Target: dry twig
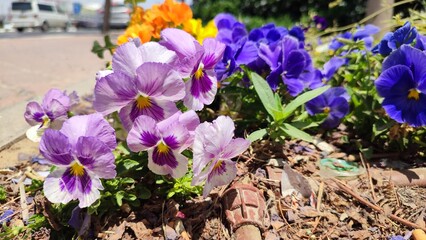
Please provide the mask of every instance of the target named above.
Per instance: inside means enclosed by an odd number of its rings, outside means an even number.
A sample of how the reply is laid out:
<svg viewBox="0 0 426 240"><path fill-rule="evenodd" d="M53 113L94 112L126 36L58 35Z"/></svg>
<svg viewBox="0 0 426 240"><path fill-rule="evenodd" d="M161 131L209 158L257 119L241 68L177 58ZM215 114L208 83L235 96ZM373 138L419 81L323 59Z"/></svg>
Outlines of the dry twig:
<svg viewBox="0 0 426 240"><path fill-rule="evenodd" d="M353 197L361 203L369 207L375 211L379 213L383 214L387 217L392 220L400 223L406 226L419 229L426 230L426 228L418 225L405 219L399 217L393 214L386 214L384 210L380 207L374 204L369 202L363 198L353 191L344 183L334 178L333 181L337 184L339 188Z"/></svg>
<svg viewBox="0 0 426 240"><path fill-rule="evenodd" d="M361 151L359 154L359 155L364 168L366 169L368 179L369 183L369 187L371 191L372 197L375 202L377 202L377 198L375 194L374 187L371 176L370 172L370 168L368 163L366 163L364 155Z"/></svg>

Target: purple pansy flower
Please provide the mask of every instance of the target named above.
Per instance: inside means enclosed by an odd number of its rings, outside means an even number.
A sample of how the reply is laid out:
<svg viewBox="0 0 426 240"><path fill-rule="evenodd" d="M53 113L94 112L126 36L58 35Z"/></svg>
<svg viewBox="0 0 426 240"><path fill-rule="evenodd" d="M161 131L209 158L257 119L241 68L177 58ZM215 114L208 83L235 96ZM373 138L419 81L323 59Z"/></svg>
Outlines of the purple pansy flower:
<svg viewBox="0 0 426 240"><path fill-rule="evenodd" d="M48 200L54 203L68 203L69 201L78 199L80 208L88 207L96 201L100 196L99 190L104 190L99 178L111 179L116 176L115 165L114 163L115 159L112 151L116 146L116 139L114 130L100 113L90 115L76 116L65 121L61 130L46 129L40 143L40 152L51 164L57 167L53 172L49 174L44 183L44 193Z"/></svg>
<svg viewBox="0 0 426 240"><path fill-rule="evenodd" d="M24 115L26 121L32 126L34 126L27 131L27 137L35 142L39 142L44 130L48 128L60 129L62 124L68 117L68 112L73 105L77 104L79 100L76 92L73 92L69 95L62 91L57 89L50 89L45 95L42 101L41 105L36 102L29 102L26 107L26 111Z"/></svg>
<svg viewBox="0 0 426 240"><path fill-rule="evenodd" d="M343 32L345 33L338 34L331 42L329 46L329 49L335 51L344 46L345 44L343 42L339 41L339 38L345 39L349 39L348 40L352 38L352 34L349 32Z"/></svg>
<svg viewBox="0 0 426 240"><path fill-rule="evenodd" d="M179 70L183 78L189 78L185 84L186 94L183 100L185 106L193 110L201 110L204 106L212 103L215 97L217 90L217 80L214 68L218 62L222 59L225 48L226 45L212 38L205 39L202 46L189 34L179 29L169 28L162 31L161 34L162 39L161 44L176 52L179 58L179 62L180 66Z"/></svg>
<svg viewBox="0 0 426 240"><path fill-rule="evenodd" d="M415 48L422 50L422 51L426 50L426 36L420 35L422 34L417 34Z"/></svg>
<svg viewBox="0 0 426 240"><path fill-rule="evenodd" d="M261 45L266 45L272 49L276 49L277 45L281 45L281 40L284 36L288 35L288 30L283 27L277 27L272 22L268 24L261 26L263 27L253 29L250 33L248 37L249 41L255 43L255 46L259 49ZM249 68L258 73L262 74L269 71L270 66L260 57L259 50L257 50L256 53L256 58L247 64Z"/></svg>
<svg viewBox="0 0 426 240"><path fill-rule="evenodd" d="M244 24L236 20L234 16L230 14L226 13L219 13L214 19L214 21L218 29L218 33L216 37L216 39L225 44L234 48L233 44L236 44L241 40L247 36L247 32L246 28Z"/></svg>
<svg viewBox="0 0 426 240"><path fill-rule="evenodd" d="M250 141L242 138L238 138L234 139L234 123L231 118L224 116L219 116L213 123L205 122L199 125L195 131L195 138L193 148L193 170L194 176L192 181L192 185L197 185L205 181L203 196L206 197L214 187L230 183L236 176L237 170L235 161L230 160L245 151L250 146Z"/></svg>
<svg viewBox="0 0 426 240"><path fill-rule="evenodd" d="M276 90L281 79L284 82L290 95L295 96L302 92L307 87L308 87L314 75L314 70L310 56L305 50L300 48L299 41L294 37L288 35L283 37L281 44L274 47L271 45L261 44L259 48L259 56L270 66L271 72L266 78L270 86L274 90Z"/></svg>
<svg viewBox="0 0 426 240"><path fill-rule="evenodd" d="M322 70L316 69L315 76L310 85L310 88L313 89L323 86L328 82L339 68L346 63L346 59L345 58L337 57L331 57L330 60L325 63Z"/></svg>
<svg viewBox="0 0 426 240"><path fill-rule="evenodd" d="M313 115L321 113L328 114L321 126L325 128L334 128L338 126L341 119L349 113L349 104L348 102L350 98L346 91L343 87L335 87L329 89L321 95L313 99L306 103L306 109L309 115Z"/></svg>
<svg viewBox="0 0 426 240"><path fill-rule="evenodd" d="M288 34L288 30L284 27L276 26L272 23L268 23L268 24L262 26L262 27L251 30L248 37L250 41L256 42L258 46L261 43L269 44L273 44L277 42L282 39L282 37Z"/></svg>
<svg viewBox="0 0 426 240"><path fill-rule="evenodd" d="M372 36L380 31L380 28L376 26L371 24L368 24L363 27L358 28L354 33L352 37L354 41L364 41L364 43L367 49L371 49L374 39Z"/></svg>
<svg viewBox="0 0 426 240"><path fill-rule="evenodd" d="M129 76L122 72L117 71L97 81L94 94L95 98L94 105L95 110L105 115L119 110L119 116L126 130L129 131L134 120L141 115L146 115L151 117L158 121L162 120L172 115L178 111L175 102L182 99L185 94L184 87L184 83L178 72L174 71L171 65L167 64L151 62L144 63L136 69L136 77Z"/></svg>
<svg viewBox="0 0 426 240"><path fill-rule="evenodd" d="M133 40L121 45L116 49L112 58L112 70L104 70L97 73L96 79L98 80L110 74L115 72L119 72L128 76L129 77L136 77L137 73L136 70L144 63L150 62L165 63L173 65L176 64L177 56L175 52L169 50L163 46L156 42L148 42L141 45L139 37Z"/></svg>
<svg viewBox="0 0 426 240"><path fill-rule="evenodd" d="M240 70L239 65L246 65L258 59L258 50L255 42L248 40L248 34L245 25L242 23L237 21L233 15L225 13L220 13L214 19L219 32L215 38L226 45L223 58L218 63L215 68L215 72L217 73L217 78L219 81L223 80L237 71Z"/></svg>
<svg viewBox="0 0 426 240"><path fill-rule="evenodd" d="M187 171L188 159L180 153L185 149L187 141L190 137L190 135L185 125L178 121L175 121L171 124L164 124L158 123L152 118L148 116L141 116L136 119L130 132L127 138L127 144L132 151L137 152L147 150L149 155L148 162L148 168L157 175L170 175L174 178L179 178L185 175Z"/></svg>
<svg viewBox="0 0 426 240"><path fill-rule="evenodd" d="M302 47L303 47L305 39L304 32L304 31L301 27L297 26L293 26L289 31L288 34L298 39L301 46Z"/></svg>
<svg viewBox="0 0 426 240"><path fill-rule="evenodd" d="M374 38L371 36L379 32L380 30L377 26L370 24L369 24L362 27L357 28L353 34L350 32L345 32L341 34L337 35L337 37L331 41L330 46L329 44L329 49L335 51L344 46L345 44L337 39L340 38L356 41L364 41L364 43L367 49L371 49Z"/></svg>
<svg viewBox="0 0 426 240"><path fill-rule="evenodd" d="M313 22L314 22L316 28L320 30L324 30L328 27L328 23L326 19L323 17L315 15L313 18Z"/></svg>
<svg viewBox="0 0 426 240"><path fill-rule="evenodd" d="M385 35L378 45L375 46L372 50L373 53L379 53L384 56L388 55L393 51L397 49L404 44L411 44L416 38L418 34L416 28L411 26L410 22L406 22L404 25L393 32L389 32L385 34Z"/></svg>
<svg viewBox="0 0 426 240"><path fill-rule="evenodd" d="M183 113L180 111L177 112L173 115L166 119L162 121L157 123L157 125L160 129L164 129L173 124L178 123L178 124L183 126L187 129L189 136L186 142L182 145L181 149L185 149L193 144L195 131L196 127L200 124L200 120L197 114L194 110L190 110Z"/></svg>
<svg viewBox="0 0 426 240"><path fill-rule="evenodd" d="M396 121L400 123L407 123L412 126L417 127L426 125L426 80L426 57L425 53L420 50L407 45L402 45L400 48L390 54L383 63L382 72L375 82L376 88L380 96L384 98L382 105L389 116Z"/></svg>

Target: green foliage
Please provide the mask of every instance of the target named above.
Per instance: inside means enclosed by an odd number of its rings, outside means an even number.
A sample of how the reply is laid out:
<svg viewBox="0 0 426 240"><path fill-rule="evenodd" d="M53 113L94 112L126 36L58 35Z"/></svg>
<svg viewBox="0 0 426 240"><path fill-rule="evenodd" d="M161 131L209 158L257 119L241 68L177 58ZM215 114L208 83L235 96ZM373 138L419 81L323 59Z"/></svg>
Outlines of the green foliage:
<svg viewBox="0 0 426 240"><path fill-rule="evenodd" d="M158 176L155 183L159 185L159 191L162 195L165 194L167 198L178 197L176 198L186 199L195 195L196 196L201 195L203 188L202 186L191 186L191 182L193 177L193 173L190 169L182 178L176 179L170 178L166 176ZM189 165L192 165L191 159Z"/></svg>
<svg viewBox="0 0 426 240"><path fill-rule="evenodd" d="M262 104L273 120L270 124L268 128L264 129L258 130L249 135L249 141L255 141L261 139L267 134L273 139L282 141L285 136L304 140L310 142L314 140L309 134L289 123L283 122L294 115L296 110L307 102L325 92L331 86L326 86L303 93L286 105L282 105L282 100L278 92L274 93L267 82L260 75L245 68L245 69ZM312 122L308 123L312 125Z"/></svg>
<svg viewBox="0 0 426 240"><path fill-rule="evenodd" d="M49 227L49 224L45 216L41 214L33 214L29 219L27 227L31 229L33 231L37 230L43 227Z"/></svg>
<svg viewBox="0 0 426 240"><path fill-rule="evenodd" d="M117 46L114 44L113 44L109 35L105 35L104 38L105 45L103 46L97 41L98 40L94 41L91 51L92 53L96 54L99 58L103 59L104 57L104 51L108 51L112 56L113 52L113 48L114 50Z"/></svg>
<svg viewBox="0 0 426 240"><path fill-rule="evenodd" d="M2 202L6 200L7 198L7 193L3 186L0 186L0 202Z"/></svg>
<svg viewBox="0 0 426 240"><path fill-rule="evenodd" d="M42 189L43 185L43 181L35 179L32 179L31 183L32 184L27 187L26 186L26 191L33 192L35 192L41 189Z"/></svg>

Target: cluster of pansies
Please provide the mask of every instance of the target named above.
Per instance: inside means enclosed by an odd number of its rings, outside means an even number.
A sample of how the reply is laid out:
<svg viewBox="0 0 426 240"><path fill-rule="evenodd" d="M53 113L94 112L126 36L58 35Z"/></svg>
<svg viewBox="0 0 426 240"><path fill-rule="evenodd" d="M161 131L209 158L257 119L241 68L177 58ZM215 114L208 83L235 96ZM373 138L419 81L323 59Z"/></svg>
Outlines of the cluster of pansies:
<svg viewBox="0 0 426 240"><path fill-rule="evenodd" d="M418 33L416 29L408 22L394 32L387 33L377 46L374 47L377 53L387 56L383 62L382 67L382 72L375 82L376 87L379 94L383 99L382 105L388 115L398 123L405 123L414 127L426 126L426 68L426 55L424 46L425 37Z"/></svg>
<svg viewBox="0 0 426 240"><path fill-rule="evenodd" d="M44 193L52 203L65 203L77 199L81 208L88 207L100 198L100 192L103 188L101 179L110 179L116 177L115 160L112 152L117 146L115 131L106 120L112 113L118 113L119 120L127 134L125 140L131 152L148 152L148 167L154 174L182 178L191 167L193 174L192 185L204 184L203 196L207 196L213 187L230 183L237 174L236 162L232 160L248 148L251 142L243 138L234 138L235 124L230 117L220 116L212 122L200 122L197 112L213 102L221 88L225 88L230 76L243 71L246 67L264 77L272 91L295 97L309 90L328 85L336 72L348 62L347 52L337 51L344 46L345 39L352 41L363 41L367 50L389 56L383 61L383 71L375 83L378 93L384 98L383 107L391 118L400 123L407 123L412 126L426 126L426 73L425 38L408 24L392 33L386 34L384 39L374 48L372 35L379 29L371 25L338 35L327 48L334 54L321 66L316 66L305 43L304 29L298 25L288 29L271 23L248 31L244 24L228 13L218 14L208 26L212 31L202 27L201 21L192 19L192 12L186 4L167 0L161 5L156 5L150 10L135 8L131 22L122 36L112 58L112 69L97 72L93 106L97 113L93 114L68 118L70 109L78 100L75 93L68 95L56 89L49 90L41 105L35 102L28 103L24 118L34 126L28 134L33 140L40 141L40 152L56 168L44 181ZM309 115L325 115L321 127L334 129L350 111L350 96L343 85L336 85L304 104L304 108ZM193 151L192 167L184 154L186 150ZM244 76L240 84L243 88L251 85Z"/></svg>
<svg viewBox="0 0 426 240"><path fill-rule="evenodd" d="M248 31L242 22L237 21L235 17L229 14L219 14L214 19L218 29L217 39L226 45L223 60L217 64L215 69L219 80L223 81L235 72L242 71L240 66L246 65L252 70L265 77L272 90L276 91L280 88L285 88L288 93L293 97L297 96L308 89L314 89L326 85L335 73L346 61L343 57L337 56L332 58L320 69L316 68L309 53L306 49L304 42L305 38L303 29L299 26L295 26L289 29L271 23ZM338 90L332 90L324 95L312 100L308 105L311 109L315 107L316 110L308 111L308 113L314 115L318 113L324 113L328 115L327 119L322 126L326 128L333 128L337 126L342 118L349 112L349 97L343 97L338 103L344 106L330 105L332 100L323 102L323 99L329 98L329 93L345 91L345 96L348 96L343 87ZM362 35L363 30L358 30L360 33L353 34L358 37Z"/></svg>
<svg viewBox="0 0 426 240"><path fill-rule="evenodd" d="M161 31L167 28L181 28L192 35L201 43L206 38L212 37L214 38L217 32L217 29L212 21L205 26L202 25L201 19L193 19L192 9L185 2L177 2L173 0L166 0L161 4L155 4L149 9L145 10L139 6L135 6L128 26L123 34L118 37L118 44L120 45L127 42L132 39L139 38L141 42L145 43L154 40L158 40L160 37Z"/></svg>
<svg viewBox="0 0 426 240"><path fill-rule="evenodd" d="M56 168L44 181L44 193L52 203L66 203L72 200L78 200L80 208L88 207L100 198L100 192L103 188L100 178L109 179L116 177L115 160L112 152L117 146L115 131L105 119L109 114L117 112L121 123L128 133L126 143L133 152L148 151L148 168L155 174L180 178L188 172L188 159L181 153L188 148L193 152L194 185L205 183L204 196L208 194L214 186L226 184L236 177L236 164L232 159L246 150L251 142L242 138L234 138L234 124L231 118L222 116L212 123L201 123L196 112L213 101L217 92L217 80L214 68L221 59L226 45L213 38L207 38L200 44L193 36L182 30L175 28L166 28L161 33L161 41L141 43L138 37L117 47L112 60L112 69L97 72L93 106L98 113L68 118L67 113L75 102L74 98L54 89L47 93L41 106L34 102L28 104L25 117L30 124L41 123L37 128L43 129L40 145L40 153ZM188 110L184 111L177 108L177 102L182 102ZM50 124L61 120L61 126Z"/></svg>

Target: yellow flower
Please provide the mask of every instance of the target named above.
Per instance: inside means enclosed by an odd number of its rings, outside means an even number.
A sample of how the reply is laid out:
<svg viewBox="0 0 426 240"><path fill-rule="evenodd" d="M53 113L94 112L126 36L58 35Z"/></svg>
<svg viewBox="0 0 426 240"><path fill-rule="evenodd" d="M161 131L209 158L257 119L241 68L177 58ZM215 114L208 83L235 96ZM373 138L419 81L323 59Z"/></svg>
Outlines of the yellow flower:
<svg viewBox="0 0 426 240"><path fill-rule="evenodd" d="M209 21L207 25L204 28L202 25L202 20L200 19L190 19L190 20L184 23L184 30L194 36L200 43L201 44L205 38L215 38L218 32L218 30L213 20Z"/></svg>

